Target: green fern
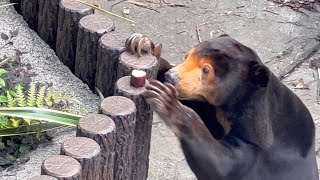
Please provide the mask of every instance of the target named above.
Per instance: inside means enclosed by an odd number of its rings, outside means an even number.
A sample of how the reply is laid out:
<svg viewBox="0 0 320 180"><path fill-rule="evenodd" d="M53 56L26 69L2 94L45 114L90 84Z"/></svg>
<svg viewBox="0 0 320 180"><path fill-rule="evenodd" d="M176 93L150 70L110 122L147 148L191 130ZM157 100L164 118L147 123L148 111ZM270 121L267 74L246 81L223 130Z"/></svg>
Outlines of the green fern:
<svg viewBox="0 0 320 180"><path fill-rule="evenodd" d="M27 106L31 107L35 107L37 105L36 103L37 99L36 92L36 86L37 85L33 84L30 86L30 90L29 88L27 96L28 101L27 102Z"/></svg>
<svg viewBox="0 0 320 180"><path fill-rule="evenodd" d="M14 98L12 96L9 91L6 91L7 102L8 100L7 105L9 107L15 107L16 106L16 102Z"/></svg>
<svg viewBox="0 0 320 180"><path fill-rule="evenodd" d="M53 98L54 103L57 104L62 100L62 95L61 97L60 89L58 89L55 93L52 98Z"/></svg>
<svg viewBox="0 0 320 180"><path fill-rule="evenodd" d="M44 97L45 99L46 86L42 86L39 90L37 94L37 98L36 103L37 107L42 108L44 107Z"/></svg>
<svg viewBox="0 0 320 180"><path fill-rule="evenodd" d="M26 99L23 91L23 87L20 85L19 84L16 88L17 98L16 96L17 101L17 105L20 107L26 107L27 105Z"/></svg>
<svg viewBox="0 0 320 180"><path fill-rule="evenodd" d="M53 106L52 97L53 93L53 89L52 86L49 88L48 88L45 99L45 101L47 105L47 106L52 107Z"/></svg>

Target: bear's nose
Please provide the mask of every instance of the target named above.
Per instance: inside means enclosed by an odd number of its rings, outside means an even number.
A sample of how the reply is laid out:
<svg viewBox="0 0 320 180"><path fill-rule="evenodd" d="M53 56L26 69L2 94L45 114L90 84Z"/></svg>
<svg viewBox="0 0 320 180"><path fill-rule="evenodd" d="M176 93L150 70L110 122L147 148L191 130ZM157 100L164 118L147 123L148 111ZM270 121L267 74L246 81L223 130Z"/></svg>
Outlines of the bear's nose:
<svg viewBox="0 0 320 180"><path fill-rule="evenodd" d="M166 82L167 82L173 85L175 85L179 80L179 78L176 72L172 70L167 71L164 75L165 81Z"/></svg>

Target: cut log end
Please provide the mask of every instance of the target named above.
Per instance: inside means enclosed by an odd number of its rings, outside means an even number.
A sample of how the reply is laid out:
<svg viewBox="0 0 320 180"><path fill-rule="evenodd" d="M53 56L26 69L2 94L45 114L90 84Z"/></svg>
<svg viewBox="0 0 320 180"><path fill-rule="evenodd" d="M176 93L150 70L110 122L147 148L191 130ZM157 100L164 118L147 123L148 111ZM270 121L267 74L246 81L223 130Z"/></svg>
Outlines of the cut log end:
<svg viewBox="0 0 320 180"><path fill-rule="evenodd" d="M146 72L142 70L133 70L131 74L130 83L131 86L139 88L140 87L144 87L146 83Z"/></svg>
<svg viewBox="0 0 320 180"><path fill-rule="evenodd" d="M81 166L79 162L73 158L63 155L53 155L43 161L41 169L41 173L42 175L46 175L67 179L81 179Z"/></svg>
<svg viewBox="0 0 320 180"><path fill-rule="evenodd" d="M56 178L51 176L45 175L38 175L40 176L35 176L31 178L28 179L30 180L59 180Z"/></svg>
<svg viewBox="0 0 320 180"><path fill-rule="evenodd" d="M126 97L120 96L111 96L106 98L101 102L100 107L100 112L101 110L103 114L110 116L125 116L136 112L136 107L133 101L130 99Z"/></svg>
<svg viewBox="0 0 320 180"><path fill-rule="evenodd" d="M79 22L79 26L84 29L86 29L92 32L93 33L97 33L101 35L105 33L113 31L115 29L115 25L114 21L110 19L103 15L96 14L92 14L82 18Z"/></svg>
<svg viewBox="0 0 320 180"><path fill-rule="evenodd" d="M74 0L61 0L60 5L65 8L73 11L76 11L82 14L84 12L92 10L92 8L81 3ZM86 3L92 4L95 1L93 0L85 0Z"/></svg>
<svg viewBox="0 0 320 180"><path fill-rule="evenodd" d="M94 157L98 156L101 150L99 144L98 144L93 140L89 138L83 137L73 137L64 141L61 148L61 154L66 155L72 157L76 159L90 159Z"/></svg>
<svg viewBox="0 0 320 180"><path fill-rule="evenodd" d="M81 118L80 117L78 128L82 133L90 134L94 135L95 134L106 134L114 132L116 128L116 126L114 122L110 117L100 114L98 114L90 113L85 116Z"/></svg>

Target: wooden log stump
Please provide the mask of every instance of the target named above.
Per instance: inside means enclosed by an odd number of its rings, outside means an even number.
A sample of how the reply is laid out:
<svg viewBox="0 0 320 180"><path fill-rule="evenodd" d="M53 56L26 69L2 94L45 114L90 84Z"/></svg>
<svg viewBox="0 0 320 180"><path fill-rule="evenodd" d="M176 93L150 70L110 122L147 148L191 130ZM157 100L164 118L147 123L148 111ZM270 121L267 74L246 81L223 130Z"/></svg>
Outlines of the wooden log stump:
<svg viewBox="0 0 320 180"><path fill-rule="evenodd" d="M146 180L148 176L149 162L151 135L153 117L153 113L143 94L146 91L145 86L138 88L134 87L130 85L130 76L126 76L121 78L116 82L115 95L123 96L127 97L133 101L136 105L137 110L134 137L135 135L134 141L135 149L133 155L133 160L132 179Z"/></svg>
<svg viewBox="0 0 320 180"><path fill-rule="evenodd" d="M89 14L93 14L94 10L93 9L74 0L61 0L59 6L57 35L56 50L56 54L65 65L74 73L75 62L77 42L78 24L81 18ZM85 0L83 1L92 4L94 0Z"/></svg>
<svg viewBox="0 0 320 180"><path fill-rule="evenodd" d="M58 22L58 18L59 4L60 0L39 0L39 8L38 25L37 32L40 38L41 37L54 51L56 47L57 30Z"/></svg>
<svg viewBox="0 0 320 180"><path fill-rule="evenodd" d="M119 59L120 54L126 50L125 47L125 43L127 36L123 34L114 31L103 35L100 39L99 41L99 45L97 57L97 68L95 80L96 86L101 92L104 96L105 97L107 97L113 95L114 91L114 86L116 81L117 75L117 70Z"/></svg>
<svg viewBox="0 0 320 180"><path fill-rule="evenodd" d="M100 179L105 180L113 180L114 172L115 149L115 143L116 126L113 120L109 117L105 115L99 114L93 114L93 113L85 116L80 119L77 129L76 136L81 137L87 137L92 139L96 141L100 145L101 151L101 162Z"/></svg>
<svg viewBox="0 0 320 180"><path fill-rule="evenodd" d="M59 180L56 178L51 176L45 175L38 175L40 176L35 176L31 178L28 179L30 180Z"/></svg>
<svg viewBox="0 0 320 180"><path fill-rule="evenodd" d="M55 177L59 179L60 180L82 180L81 171L81 166L79 162L73 158L63 155L53 155L43 161L41 168L41 174L43 175L47 175Z"/></svg>
<svg viewBox="0 0 320 180"><path fill-rule="evenodd" d="M145 71L147 75L147 79L154 79L157 77L157 73L159 65L158 61L156 57L150 54L142 55L144 56L139 57L136 55L130 54L132 53L125 51L127 52L122 53L119 58L119 62L117 72L117 80L121 78L122 77L127 76L131 74L132 70L136 69Z"/></svg>
<svg viewBox="0 0 320 180"><path fill-rule="evenodd" d="M21 0L20 9L20 13L23 18L27 23L32 30L37 31L38 25L38 18L39 8L39 4L38 0Z"/></svg>
<svg viewBox="0 0 320 180"><path fill-rule="evenodd" d="M133 166L132 161L132 156L134 149L134 133L136 113L136 107L133 101L128 98L120 96L111 96L106 98L101 102L100 107L100 112L110 117L115 122L117 131L116 135L115 156L115 160L114 179L116 180L120 179L125 180L131 180L131 174Z"/></svg>
<svg viewBox="0 0 320 180"><path fill-rule="evenodd" d="M77 45L75 65L75 75L81 79L85 83L93 90L95 86L95 78L97 59L98 41L101 36L106 33L114 30L115 28L114 22L110 19L103 15L93 14L83 17L79 22L79 26L77 38Z"/></svg>
<svg viewBox="0 0 320 180"><path fill-rule="evenodd" d="M87 179L98 180L100 176L100 154L101 150L99 144L93 140L89 138L83 137L73 137L64 141L61 147L61 151L60 152L61 155L66 155L75 159L81 164L82 170L82 179L86 180Z"/></svg>

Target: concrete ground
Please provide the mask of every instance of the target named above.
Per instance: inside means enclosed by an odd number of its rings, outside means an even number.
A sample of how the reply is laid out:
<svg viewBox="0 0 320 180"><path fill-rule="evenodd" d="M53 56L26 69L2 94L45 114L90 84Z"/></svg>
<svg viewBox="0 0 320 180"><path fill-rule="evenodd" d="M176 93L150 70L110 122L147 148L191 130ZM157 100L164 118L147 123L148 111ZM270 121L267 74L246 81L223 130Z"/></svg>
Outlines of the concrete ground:
<svg viewBox="0 0 320 180"><path fill-rule="evenodd" d="M136 22L134 26L125 21L113 18L116 23L116 30L125 33L141 32L151 36L155 42L161 42L164 46L163 57L174 63L178 63L182 61L185 53L199 42L196 30L197 25L200 29L200 38L205 40L223 33L227 33L244 44L254 49L271 70L279 76L289 66L300 60L305 59L303 63L282 80L289 87L299 96L308 107L312 114L317 128L316 151L320 146L320 119L319 106L316 102L317 72L309 66L309 60L320 57L319 50L319 42L315 38L320 35L320 13L316 13L307 11L297 12L285 7L278 7L268 1L242 0L203 0L199 1L191 0L176 0L171 2L187 5L189 7L171 7L165 6L152 10L136 6L126 2L121 3L113 7L112 11L120 15L124 7L128 8L130 12L128 17ZM34 80L52 81L55 85L78 97L81 101L83 107L95 112L99 102L97 97L63 65L59 61L52 50L32 31L28 29L21 17L11 8L0 8L0 32L6 32L17 28L21 31L14 43L14 47L6 48L0 52L0 57L4 54L12 54L15 47L30 53L23 57L23 61L31 62L39 76ZM159 118L155 115L152 135L149 180L179 179L184 180L195 179L187 164L181 151L177 140L174 135L170 132ZM23 179L39 174L42 160L48 156L59 152L59 145L65 138L75 135L72 129L63 131L56 136L52 142L43 144L35 151L30 153L31 160L25 164L19 165L17 169L3 172L0 178L4 180ZM309 86L309 90L298 90L292 88L302 78ZM111 4L119 2L119 0L106 2L101 0L103 7L110 8ZM0 40L0 46L5 42ZM139 1L145 3L148 1Z"/></svg>

